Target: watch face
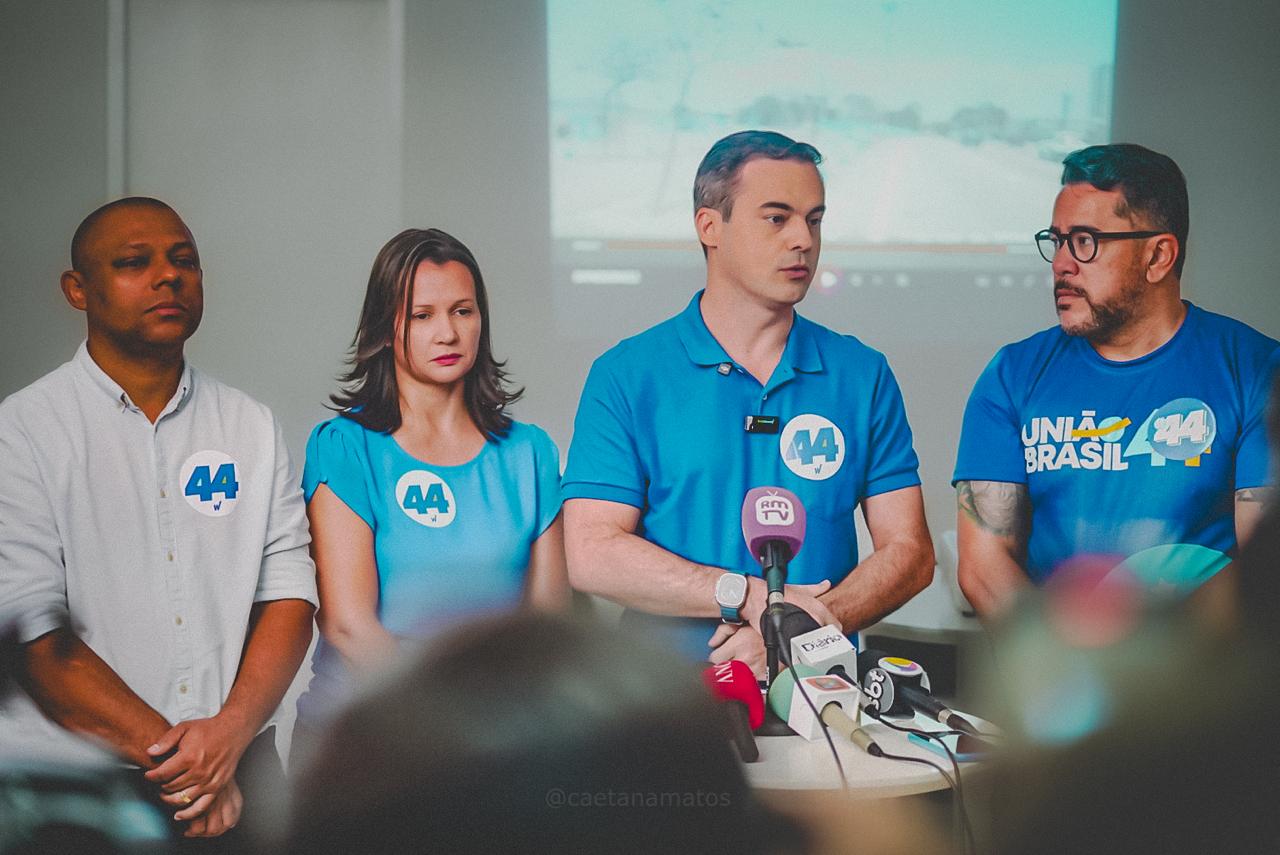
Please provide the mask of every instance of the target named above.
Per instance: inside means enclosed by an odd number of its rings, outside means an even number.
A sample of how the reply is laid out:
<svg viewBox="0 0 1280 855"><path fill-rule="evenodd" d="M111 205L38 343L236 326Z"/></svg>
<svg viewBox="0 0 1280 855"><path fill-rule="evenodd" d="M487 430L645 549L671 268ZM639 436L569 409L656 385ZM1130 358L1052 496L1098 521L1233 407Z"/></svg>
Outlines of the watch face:
<svg viewBox="0 0 1280 855"><path fill-rule="evenodd" d="M739 607L745 602L747 591L747 581L744 576L734 573L725 573L718 579L716 587L716 601L722 605L733 608Z"/></svg>

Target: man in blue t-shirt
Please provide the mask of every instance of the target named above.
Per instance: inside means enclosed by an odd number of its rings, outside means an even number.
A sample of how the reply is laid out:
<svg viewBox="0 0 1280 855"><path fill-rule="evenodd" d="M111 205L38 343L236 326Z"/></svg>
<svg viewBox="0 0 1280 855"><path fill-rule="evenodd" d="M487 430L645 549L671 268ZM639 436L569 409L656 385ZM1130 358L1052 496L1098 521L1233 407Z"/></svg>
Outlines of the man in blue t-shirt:
<svg viewBox="0 0 1280 855"><path fill-rule="evenodd" d="M1243 324L1181 300L1180 279L1186 255L1189 215L1185 178L1171 158L1132 144L1087 147L1068 156L1050 227L1034 236L1045 259L1052 263L1059 325L1001 349L980 376L966 408L954 481L958 494L959 584L982 617L998 615L1028 584L1040 584L1066 564L1124 573L1158 590L1191 591L1224 567L1259 517L1269 471L1263 411L1280 344Z"/></svg>
<svg viewBox="0 0 1280 855"><path fill-rule="evenodd" d="M654 625L687 652L712 661L745 660L759 673L765 664L760 619L767 597L759 566L743 541L740 516L744 495L752 487L779 486L796 493L807 510L808 536L789 568L787 597L823 624L837 623L851 633L897 608L931 580L934 555L925 522L915 455L899 389L883 356L850 336L840 335L796 315L793 307L806 295L818 261L825 193L815 148L772 132L744 131L717 141L700 164L694 186L695 227L707 261L706 287L675 317L619 344L595 361L581 397L563 487L569 572L575 586L627 606L625 621ZM853 516L861 504L876 552L859 564Z"/></svg>

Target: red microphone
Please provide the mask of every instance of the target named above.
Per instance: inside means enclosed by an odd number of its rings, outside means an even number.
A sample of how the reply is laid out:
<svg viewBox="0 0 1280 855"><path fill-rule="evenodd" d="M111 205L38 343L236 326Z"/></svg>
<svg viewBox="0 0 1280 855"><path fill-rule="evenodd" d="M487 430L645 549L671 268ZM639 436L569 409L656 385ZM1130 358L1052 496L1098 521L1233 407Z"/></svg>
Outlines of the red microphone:
<svg viewBox="0 0 1280 855"><path fill-rule="evenodd" d="M714 696L722 702L731 738L744 762L756 762L760 756L751 731L763 724L765 713L764 700L752 670L746 663L738 660L730 660L707 668L703 672L703 678Z"/></svg>

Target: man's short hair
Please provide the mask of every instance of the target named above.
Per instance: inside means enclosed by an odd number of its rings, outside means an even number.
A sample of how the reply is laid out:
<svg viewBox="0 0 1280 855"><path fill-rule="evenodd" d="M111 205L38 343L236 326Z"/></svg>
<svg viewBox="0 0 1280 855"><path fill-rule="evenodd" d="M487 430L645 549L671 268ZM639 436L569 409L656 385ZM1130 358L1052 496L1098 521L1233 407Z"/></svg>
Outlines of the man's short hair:
<svg viewBox="0 0 1280 855"><path fill-rule="evenodd" d="M1119 189L1125 201L1115 209L1118 216L1130 218L1140 215L1146 218L1152 228L1168 231L1177 238L1178 253L1173 273L1180 278L1187 255L1187 241L1189 229L1189 203L1185 177L1175 162L1169 157L1136 144L1116 143L1091 146L1071 153L1064 159L1063 184L1088 183L1097 189L1105 191Z"/></svg>
<svg viewBox="0 0 1280 855"><path fill-rule="evenodd" d="M84 218L76 230L72 239L70 252L71 256L72 269L84 273L88 260L85 255L92 232L105 216L114 210L135 207L148 207L170 211L177 216L173 208L163 201L151 197L133 196L118 199L100 206Z"/></svg>
<svg viewBox="0 0 1280 855"><path fill-rule="evenodd" d="M817 166L823 158L814 146L794 140L782 134L770 131L746 130L729 135L716 142L702 159L696 174L693 192L694 212L705 207L718 210L726 221L730 219L736 182L740 170L748 161L761 157L777 160L795 160L810 163Z"/></svg>

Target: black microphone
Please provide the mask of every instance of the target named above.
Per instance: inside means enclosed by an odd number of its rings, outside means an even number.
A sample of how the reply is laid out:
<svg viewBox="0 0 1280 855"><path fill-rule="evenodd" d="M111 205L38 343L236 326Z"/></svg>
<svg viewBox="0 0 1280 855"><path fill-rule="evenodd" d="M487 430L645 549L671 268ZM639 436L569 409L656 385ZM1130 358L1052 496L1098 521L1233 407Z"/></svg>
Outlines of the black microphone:
<svg viewBox="0 0 1280 855"><path fill-rule="evenodd" d="M791 639L818 628L818 624L806 611L792 603L780 602L770 607L760 625L767 652L769 685L774 684L784 670L779 671L779 652L785 651L784 658L790 663ZM757 734L763 736L785 736L793 733L784 716L780 717L768 706L768 715L764 724L757 730Z"/></svg>
<svg viewBox="0 0 1280 855"><path fill-rule="evenodd" d="M762 628L766 645L773 643L781 650L785 650L789 661L792 639L819 628L816 620L803 609L792 603L782 602L775 608L779 618L775 626L775 621L762 621Z"/></svg>
<svg viewBox="0 0 1280 855"><path fill-rule="evenodd" d="M864 669L860 686L862 693L861 708L875 719L894 711L895 704L899 705L899 709L905 710L905 702L897 699L893 681L886 671L878 667Z"/></svg>
<svg viewBox="0 0 1280 855"><path fill-rule="evenodd" d="M892 690L888 704L878 703L871 714L878 715L905 712L908 708L916 710L950 728L974 736L983 736L981 732L957 713L944 705L928 691L927 675L918 663L901 657L891 657L881 651L865 650L858 655L859 669L864 674L863 689L869 693L872 685L879 686L882 692L886 681Z"/></svg>

